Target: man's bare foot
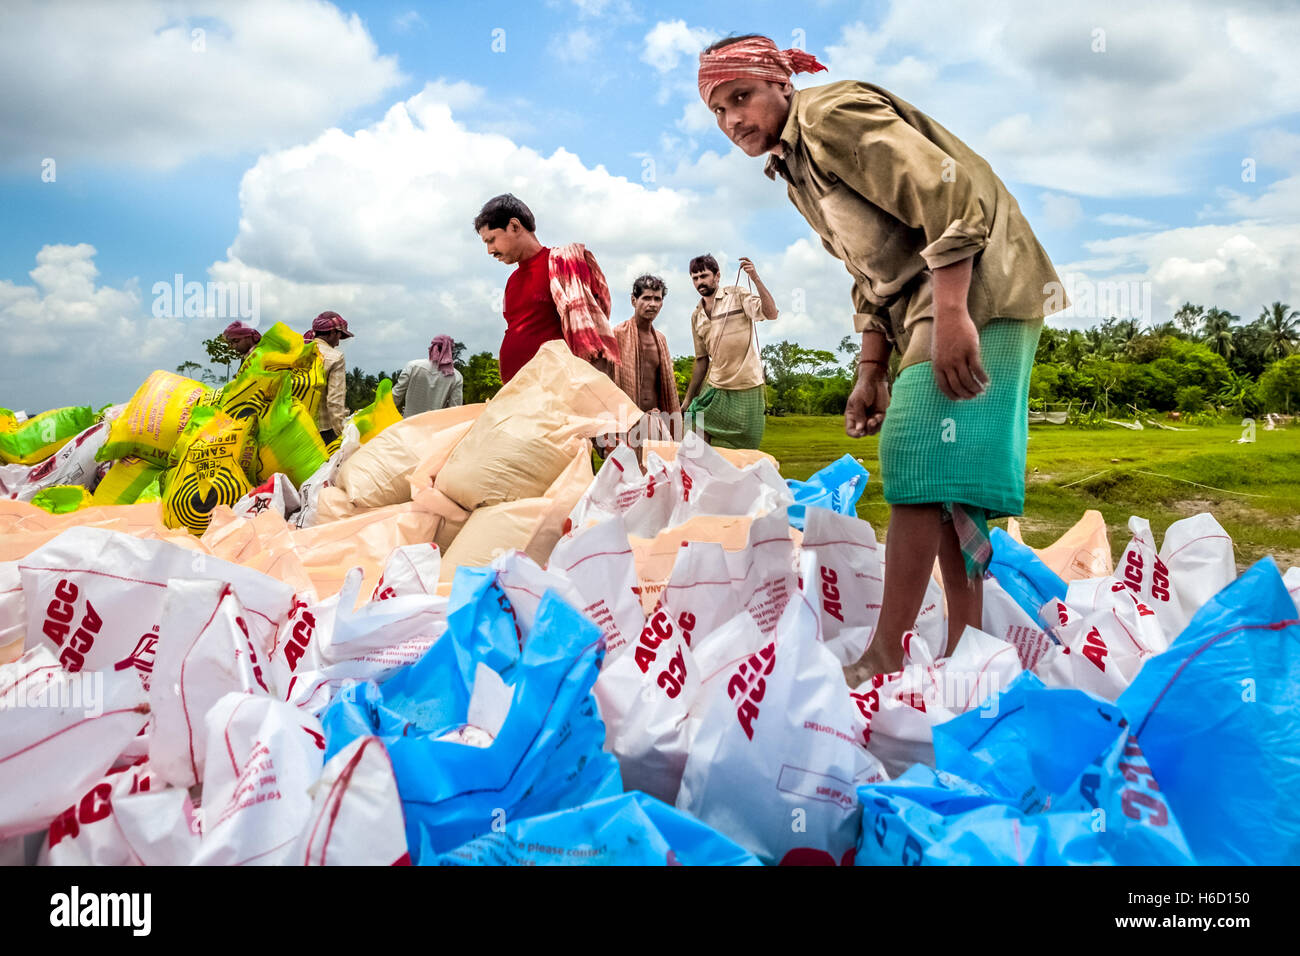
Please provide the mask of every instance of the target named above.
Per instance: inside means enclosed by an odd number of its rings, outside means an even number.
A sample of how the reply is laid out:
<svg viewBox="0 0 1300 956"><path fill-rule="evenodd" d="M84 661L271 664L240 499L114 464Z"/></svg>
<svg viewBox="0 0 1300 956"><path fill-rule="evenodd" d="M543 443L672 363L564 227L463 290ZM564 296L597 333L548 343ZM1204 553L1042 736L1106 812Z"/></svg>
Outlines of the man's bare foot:
<svg viewBox="0 0 1300 956"><path fill-rule="evenodd" d="M857 687L877 674L894 673L902 669L903 657L901 641L896 647L886 649L882 641L873 640L864 654L856 663L844 667L844 673L850 687Z"/></svg>

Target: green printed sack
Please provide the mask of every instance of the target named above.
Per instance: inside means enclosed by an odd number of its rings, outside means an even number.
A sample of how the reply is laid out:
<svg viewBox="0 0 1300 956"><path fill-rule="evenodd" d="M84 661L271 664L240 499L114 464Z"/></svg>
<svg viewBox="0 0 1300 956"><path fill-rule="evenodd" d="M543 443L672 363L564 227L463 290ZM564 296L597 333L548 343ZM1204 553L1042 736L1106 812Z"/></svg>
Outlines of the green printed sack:
<svg viewBox="0 0 1300 956"><path fill-rule="evenodd" d="M267 412L258 422L258 454L261 475L268 477L276 473L283 473L296 486L300 485L323 465L327 459L326 451L314 418L301 403L295 399L288 378L283 376L279 388Z"/></svg>
<svg viewBox="0 0 1300 956"><path fill-rule="evenodd" d="M9 464L35 465L54 455L62 446L95 423L95 414L89 406L75 406L46 411L19 423L9 409L0 409L0 461Z"/></svg>
<svg viewBox="0 0 1300 956"><path fill-rule="evenodd" d="M54 485L40 491L30 500L33 505L53 514L66 514L91 506L94 498L85 487L77 485Z"/></svg>
<svg viewBox="0 0 1300 956"><path fill-rule="evenodd" d="M250 369L255 363L268 371L286 370L307 367L319 354L313 343L304 341L301 333L297 333L283 323L275 323L263 335L254 351L254 358L249 364Z"/></svg>

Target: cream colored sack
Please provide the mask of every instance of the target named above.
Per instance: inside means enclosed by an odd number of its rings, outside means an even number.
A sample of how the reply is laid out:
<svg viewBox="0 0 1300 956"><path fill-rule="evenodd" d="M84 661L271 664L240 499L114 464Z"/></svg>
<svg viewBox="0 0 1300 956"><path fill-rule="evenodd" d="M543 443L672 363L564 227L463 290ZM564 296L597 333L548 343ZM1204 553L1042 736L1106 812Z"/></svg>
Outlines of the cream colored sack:
<svg viewBox="0 0 1300 956"><path fill-rule="evenodd" d="M779 472L779 461L769 454L755 449L732 449L715 446L709 446L727 461L740 469L761 460L768 460ZM681 447L681 443L673 441L648 441L644 443L644 454L655 453L664 461L669 462L675 460Z"/></svg>
<svg viewBox="0 0 1300 956"><path fill-rule="evenodd" d="M1080 519L1055 542L1041 549L1033 549L1039 558L1066 582L1081 579L1110 576L1114 571L1105 519L1099 511L1087 510ZM1014 540L1024 543L1020 533L1019 522L1014 518L1009 518L1007 532Z"/></svg>
<svg viewBox="0 0 1300 956"><path fill-rule="evenodd" d="M642 606L647 615L653 611L670 579L681 545L689 541L717 542L728 552L742 551L748 547L750 527L756 519L751 516L717 516L705 515L694 517L679 525L665 529L652 539L635 537L629 537L638 576ZM796 548L800 547L803 537L802 532L791 526L789 532Z"/></svg>
<svg viewBox="0 0 1300 956"><path fill-rule="evenodd" d="M160 505L156 502L117 506L94 506L62 515L54 515L27 502L0 499L0 561L21 559L41 545L72 527L101 527L146 539L156 538L169 541L192 550L205 550L188 532L169 529L162 524Z"/></svg>
<svg viewBox="0 0 1300 956"><path fill-rule="evenodd" d="M419 508L439 513L440 502L449 504L467 516L468 511L455 504L444 494L434 488L435 479L459 443L469 432L475 422L468 421L446 428L440 432L427 455L409 475L411 498Z"/></svg>
<svg viewBox="0 0 1300 956"><path fill-rule="evenodd" d="M479 509L471 514L452 544L446 549L440 571L440 580L451 581L458 566L482 567L502 553L512 550L524 551L538 565L544 565L563 533L567 516L593 479L590 445L584 441L565 469L547 490L544 496L508 502Z"/></svg>
<svg viewBox="0 0 1300 956"><path fill-rule="evenodd" d="M411 477L415 469L435 451L443 447L449 434L462 437L487 406L483 403L425 412L397 422L387 427L342 463L336 483L356 509L367 509L405 502L412 499Z"/></svg>
<svg viewBox="0 0 1300 956"><path fill-rule="evenodd" d="M640 410L611 379L571 353L562 339L544 344L536 355L490 402L463 440L459 443L435 480L435 487L467 510L528 498L541 497L572 460L583 440L600 434L625 431L643 415Z"/></svg>

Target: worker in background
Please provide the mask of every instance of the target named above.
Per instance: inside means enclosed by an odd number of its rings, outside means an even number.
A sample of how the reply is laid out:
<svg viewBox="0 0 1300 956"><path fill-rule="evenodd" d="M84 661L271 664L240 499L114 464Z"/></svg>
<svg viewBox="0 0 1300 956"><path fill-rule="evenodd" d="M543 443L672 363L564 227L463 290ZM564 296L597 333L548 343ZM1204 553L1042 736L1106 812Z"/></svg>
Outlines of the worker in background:
<svg viewBox="0 0 1300 956"><path fill-rule="evenodd" d="M450 335L436 335L429 344L428 358L410 361L401 372L392 392L393 400L406 418L428 411L463 405L463 376L454 366L454 341Z"/></svg>

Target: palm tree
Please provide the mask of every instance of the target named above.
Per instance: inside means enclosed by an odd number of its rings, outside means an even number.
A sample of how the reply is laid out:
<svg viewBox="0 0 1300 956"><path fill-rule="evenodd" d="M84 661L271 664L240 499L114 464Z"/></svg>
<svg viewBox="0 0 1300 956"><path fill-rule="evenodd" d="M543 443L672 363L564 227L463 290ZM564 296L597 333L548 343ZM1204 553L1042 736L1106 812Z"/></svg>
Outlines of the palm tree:
<svg viewBox="0 0 1300 956"><path fill-rule="evenodd" d="M1085 334L1088 349L1093 356L1099 357L1103 357L1108 354L1109 339L1104 330L1094 327L1090 327Z"/></svg>
<svg viewBox="0 0 1300 956"><path fill-rule="evenodd" d="M1068 364L1077 366L1087 352L1088 344L1084 334L1078 330L1070 330L1060 349L1062 359Z"/></svg>
<svg viewBox="0 0 1300 956"><path fill-rule="evenodd" d="M1209 309L1205 315L1203 325L1203 340L1211 350L1228 360L1235 351L1233 324L1238 321L1238 316L1216 307Z"/></svg>
<svg viewBox="0 0 1300 956"><path fill-rule="evenodd" d="M1239 374L1230 370L1227 379L1220 388L1215 398L1217 404L1226 407L1236 414L1247 414L1253 411L1254 402L1251 398L1255 385L1254 379L1249 376Z"/></svg>
<svg viewBox="0 0 1300 956"><path fill-rule="evenodd" d="M1300 311L1292 310L1290 306L1276 300L1272 305L1263 308L1258 321L1264 333L1264 353L1266 357L1280 358L1295 351L1297 339L1300 338L1300 324L1296 321L1300 316Z"/></svg>
<svg viewBox="0 0 1300 956"><path fill-rule="evenodd" d="M1126 355L1133 343L1141 333L1141 328L1137 320L1132 318L1116 322L1113 327L1111 337L1117 351Z"/></svg>

